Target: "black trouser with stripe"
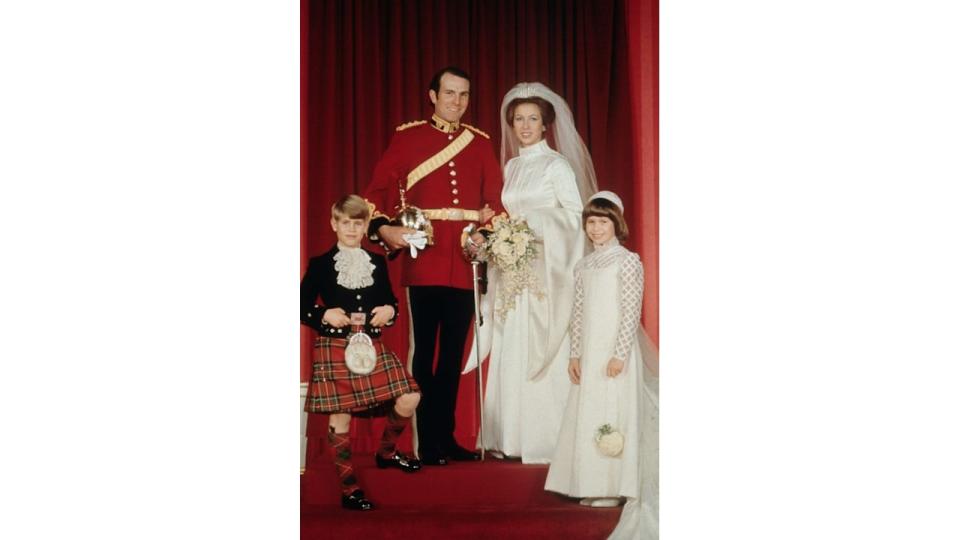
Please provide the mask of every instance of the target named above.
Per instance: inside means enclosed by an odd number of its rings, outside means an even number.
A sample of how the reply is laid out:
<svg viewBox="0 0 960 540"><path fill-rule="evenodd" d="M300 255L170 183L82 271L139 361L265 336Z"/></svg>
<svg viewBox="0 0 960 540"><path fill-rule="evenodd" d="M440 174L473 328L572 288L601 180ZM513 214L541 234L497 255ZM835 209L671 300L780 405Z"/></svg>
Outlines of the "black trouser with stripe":
<svg viewBox="0 0 960 540"><path fill-rule="evenodd" d="M473 291L441 286L410 286L409 291L414 347L412 373L421 391L421 398L417 411L417 425L420 456L444 456L456 442L453 436L455 425L455 414L460 376L466 341L474 312Z"/></svg>

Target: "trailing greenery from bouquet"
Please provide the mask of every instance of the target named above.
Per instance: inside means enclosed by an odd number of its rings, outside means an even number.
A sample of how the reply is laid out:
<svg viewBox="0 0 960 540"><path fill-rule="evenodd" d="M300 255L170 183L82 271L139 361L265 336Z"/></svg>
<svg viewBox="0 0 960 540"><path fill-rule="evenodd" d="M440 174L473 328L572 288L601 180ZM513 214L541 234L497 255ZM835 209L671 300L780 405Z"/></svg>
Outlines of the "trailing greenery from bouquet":
<svg viewBox="0 0 960 540"><path fill-rule="evenodd" d="M503 321L509 311L515 308L517 298L524 290L528 290L538 298L544 298L538 279L532 269L532 262L537 255L537 250L535 244L536 238L526 221L520 218L511 218L504 216L497 216L492 221L493 229L483 246L485 258L500 270L500 279L496 293L494 310L497 319Z"/></svg>

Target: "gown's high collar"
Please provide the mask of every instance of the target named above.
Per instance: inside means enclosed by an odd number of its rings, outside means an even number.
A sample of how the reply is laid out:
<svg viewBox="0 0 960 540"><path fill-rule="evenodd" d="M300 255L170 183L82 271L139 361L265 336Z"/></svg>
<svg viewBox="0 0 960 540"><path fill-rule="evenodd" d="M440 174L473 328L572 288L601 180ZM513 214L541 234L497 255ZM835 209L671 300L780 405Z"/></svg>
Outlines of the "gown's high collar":
<svg viewBox="0 0 960 540"><path fill-rule="evenodd" d="M616 246L619 246L620 244L616 236L614 236L609 241L604 244L599 244L593 243L594 251L597 252L604 252Z"/></svg>
<svg viewBox="0 0 960 540"><path fill-rule="evenodd" d="M545 152L549 150L549 147L545 139L542 138L541 140L534 144L529 146L519 148L519 155L524 155L532 153Z"/></svg>

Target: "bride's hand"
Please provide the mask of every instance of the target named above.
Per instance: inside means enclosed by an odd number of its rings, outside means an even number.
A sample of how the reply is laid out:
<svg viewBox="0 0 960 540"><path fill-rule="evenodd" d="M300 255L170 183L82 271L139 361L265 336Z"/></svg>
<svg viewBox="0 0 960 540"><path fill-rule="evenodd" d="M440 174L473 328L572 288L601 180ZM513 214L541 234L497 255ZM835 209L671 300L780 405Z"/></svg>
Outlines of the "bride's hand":
<svg viewBox="0 0 960 540"><path fill-rule="evenodd" d="M578 385L580 384L580 358L571 358L568 365L568 374L572 383Z"/></svg>

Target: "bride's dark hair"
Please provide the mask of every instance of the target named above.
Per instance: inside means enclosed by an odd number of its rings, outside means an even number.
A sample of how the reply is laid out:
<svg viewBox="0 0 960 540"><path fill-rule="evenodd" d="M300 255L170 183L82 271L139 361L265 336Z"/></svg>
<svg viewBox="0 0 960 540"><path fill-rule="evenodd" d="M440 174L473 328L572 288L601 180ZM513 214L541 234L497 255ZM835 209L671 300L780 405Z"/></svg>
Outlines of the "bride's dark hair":
<svg viewBox="0 0 960 540"><path fill-rule="evenodd" d="M548 101L540 97L534 96L514 99L508 104L505 115L505 119L511 127L513 124L513 116L517 107L522 104L533 104L539 107L544 127L549 127L554 122L556 114L552 104Z"/></svg>

